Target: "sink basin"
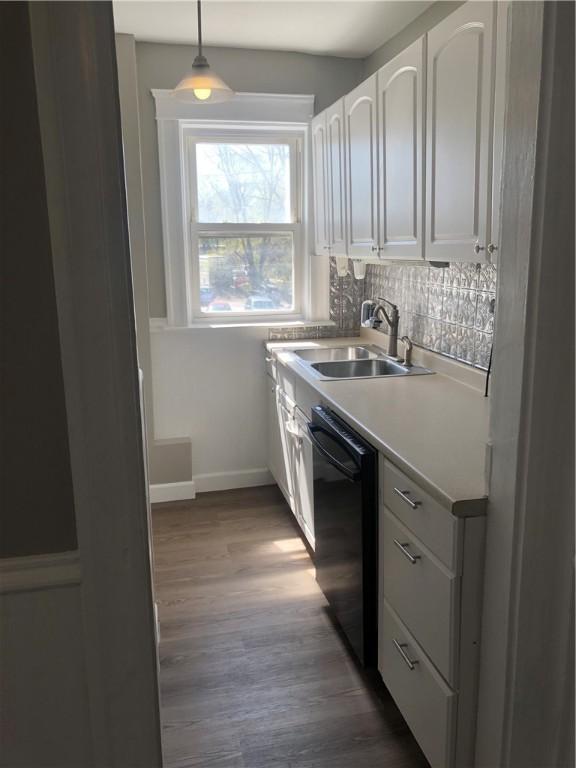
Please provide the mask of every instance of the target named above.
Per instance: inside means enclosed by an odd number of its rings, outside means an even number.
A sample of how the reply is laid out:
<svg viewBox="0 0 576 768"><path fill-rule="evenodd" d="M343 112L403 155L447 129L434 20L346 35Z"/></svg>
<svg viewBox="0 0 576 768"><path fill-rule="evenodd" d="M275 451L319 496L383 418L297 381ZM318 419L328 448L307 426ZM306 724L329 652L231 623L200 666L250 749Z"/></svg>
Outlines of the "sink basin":
<svg viewBox="0 0 576 768"><path fill-rule="evenodd" d="M306 367L315 377L326 380L360 379L364 378L410 376L434 373L427 369L416 365L408 367L387 356L384 350L374 345L368 344L337 347L322 347L293 350L294 355L298 357L300 364Z"/></svg>
<svg viewBox="0 0 576 768"><path fill-rule="evenodd" d="M379 359L371 359L369 360L359 360L328 362L321 362L312 364L312 368L324 376L332 378L350 378L401 375L408 375L409 370L402 365L389 360Z"/></svg>
<svg viewBox="0 0 576 768"><path fill-rule="evenodd" d="M429 370L418 366L406 367L400 363L385 359L377 358L378 359L335 361L313 363L310 367L324 379L347 379L420 375L433 373Z"/></svg>
<svg viewBox="0 0 576 768"><path fill-rule="evenodd" d="M318 348L294 350L294 354L303 360L311 363L341 361L367 360L379 358L384 354L383 350L371 345L359 345L357 346L322 348Z"/></svg>

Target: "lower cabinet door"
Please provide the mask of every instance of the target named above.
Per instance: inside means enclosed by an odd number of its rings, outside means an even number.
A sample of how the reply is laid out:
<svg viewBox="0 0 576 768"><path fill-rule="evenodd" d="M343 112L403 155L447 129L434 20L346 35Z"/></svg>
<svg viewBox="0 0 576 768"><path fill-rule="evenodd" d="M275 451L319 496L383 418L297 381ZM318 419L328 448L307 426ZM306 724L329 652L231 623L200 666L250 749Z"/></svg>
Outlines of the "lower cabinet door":
<svg viewBox="0 0 576 768"><path fill-rule="evenodd" d="M285 488L283 488L286 498L293 513L297 514L295 495L295 443L294 436L295 426L292 409L285 404L279 396L277 406L282 448L283 465L282 474L285 478Z"/></svg>
<svg viewBox="0 0 576 768"><path fill-rule="evenodd" d="M288 500L290 496L288 485L288 480L282 435L280 417L280 407L278 401L276 384L269 375L266 380L267 388L267 441L268 467L280 488Z"/></svg>
<svg viewBox="0 0 576 768"><path fill-rule="evenodd" d="M313 504L313 446L308 436L305 423L298 419L298 429L297 450L295 468L295 480L294 485L297 502L299 523L310 545L314 550L314 527Z"/></svg>
<svg viewBox="0 0 576 768"><path fill-rule="evenodd" d="M454 726L456 709L456 695L440 676L417 643L384 599L381 609L379 635L379 670L385 683L422 750L433 768L453 768L453 757Z"/></svg>

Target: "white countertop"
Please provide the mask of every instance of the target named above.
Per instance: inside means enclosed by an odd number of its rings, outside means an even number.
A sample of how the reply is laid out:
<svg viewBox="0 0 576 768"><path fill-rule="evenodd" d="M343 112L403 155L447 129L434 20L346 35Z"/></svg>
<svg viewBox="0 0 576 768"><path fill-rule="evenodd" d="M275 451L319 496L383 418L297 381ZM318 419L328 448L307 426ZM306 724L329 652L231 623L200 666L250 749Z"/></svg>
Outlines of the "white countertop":
<svg viewBox="0 0 576 768"><path fill-rule="evenodd" d="M485 468L489 421L489 400L483 396L482 385L485 373L414 347L414 362L436 371L434 375L424 375L348 380L324 380L317 378L301 363L291 350L313 346L330 347L364 343L376 343L385 349L386 336L374 339L373 332L363 333L361 338L310 340L267 343L266 347L279 361L318 392L321 400L332 408L377 449L442 503L458 514L458 503L486 498L487 492Z"/></svg>

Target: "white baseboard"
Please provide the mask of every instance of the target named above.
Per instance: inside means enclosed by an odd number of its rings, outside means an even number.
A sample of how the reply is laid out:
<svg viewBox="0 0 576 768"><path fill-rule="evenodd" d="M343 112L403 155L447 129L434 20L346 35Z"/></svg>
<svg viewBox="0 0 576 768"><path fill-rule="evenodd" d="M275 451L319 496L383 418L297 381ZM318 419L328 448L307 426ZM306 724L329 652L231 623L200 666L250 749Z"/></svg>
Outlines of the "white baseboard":
<svg viewBox="0 0 576 768"><path fill-rule="evenodd" d="M227 472L211 473L195 475L194 480L197 493L267 485L274 483L273 477L267 468L256 468L252 469Z"/></svg>
<svg viewBox="0 0 576 768"><path fill-rule="evenodd" d="M149 486L150 503L157 503L174 501L191 500L195 498L197 489L194 480L190 481L159 484L153 484Z"/></svg>
<svg viewBox="0 0 576 768"><path fill-rule="evenodd" d="M40 590L72 585L78 585L80 581L80 564L78 551L62 552L0 559L0 594L8 593Z"/></svg>

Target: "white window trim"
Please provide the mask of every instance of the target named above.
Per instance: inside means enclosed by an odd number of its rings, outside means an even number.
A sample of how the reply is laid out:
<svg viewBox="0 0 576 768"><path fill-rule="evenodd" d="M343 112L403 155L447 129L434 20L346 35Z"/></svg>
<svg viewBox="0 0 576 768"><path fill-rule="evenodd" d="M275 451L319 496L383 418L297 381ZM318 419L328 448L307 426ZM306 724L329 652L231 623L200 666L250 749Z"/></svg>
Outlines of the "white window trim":
<svg viewBox="0 0 576 768"><path fill-rule="evenodd" d="M192 297L193 275L189 236L190 208L189 191L186 167L186 143L191 135L211 134L230 132L240 135L244 132L268 133L299 138L302 152L301 162L302 174L300 210L303 218L301 254L300 314L283 315L235 315L229 319L229 325L250 324L251 319L257 324L270 324L302 322L318 314L313 307L310 273L309 225L310 195L310 119L312 115L314 97L309 95L238 94L229 103L210 105L183 104L173 98L170 91L153 90L158 132L162 219L168 327L192 327L202 325L226 325L226 318L195 318Z"/></svg>

